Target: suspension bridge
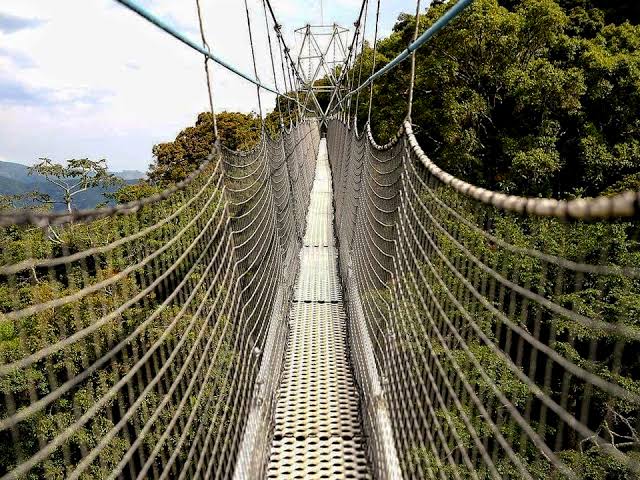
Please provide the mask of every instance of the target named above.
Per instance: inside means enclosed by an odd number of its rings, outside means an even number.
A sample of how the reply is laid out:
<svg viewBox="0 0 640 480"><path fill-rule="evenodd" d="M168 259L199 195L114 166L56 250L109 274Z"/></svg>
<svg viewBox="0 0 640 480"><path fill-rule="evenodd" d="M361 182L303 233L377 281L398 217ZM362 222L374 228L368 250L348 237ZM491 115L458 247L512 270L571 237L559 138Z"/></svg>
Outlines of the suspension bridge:
<svg viewBox="0 0 640 480"><path fill-rule="evenodd" d="M368 122L361 130L353 116L358 95L404 60L415 62L415 51L471 2L461 0L423 34L417 31L407 50L363 81L350 69L364 40L368 1L362 3L350 47L341 42L342 27L329 28L343 54L341 67L309 35L305 41L319 51L315 70L305 75L288 49L270 2L263 2L265 19L277 35L274 43L269 37L274 85L265 85L254 75L241 72L210 51L201 21L201 43L189 39L133 1L118 1L179 40L255 85L289 99L295 120L273 138L265 131L252 151L238 153L218 144L188 178L150 197L117 206L60 214L29 210L0 213L2 232L0 275L0 474L2 479L41 478L240 478L383 478L486 479L581 478L570 466L574 455L600 455L635 478L640 474L638 355L640 332L634 299L639 289L638 249L604 241L616 234L636 239L640 194L565 201L512 196L471 185L434 165L417 142L410 119L413 76L407 118L389 144L377 145ZM319 109L315 79L329 74L330 106ZM588 248L577 248L573 238L579 234L591 238Z"/></svg>

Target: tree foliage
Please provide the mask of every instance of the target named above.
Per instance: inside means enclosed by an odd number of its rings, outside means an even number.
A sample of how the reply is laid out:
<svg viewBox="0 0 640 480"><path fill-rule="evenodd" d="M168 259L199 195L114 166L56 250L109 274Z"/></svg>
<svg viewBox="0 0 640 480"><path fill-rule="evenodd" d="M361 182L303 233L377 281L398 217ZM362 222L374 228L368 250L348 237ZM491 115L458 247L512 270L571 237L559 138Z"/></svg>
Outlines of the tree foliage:
<svg viewBox="0 0 640 480"><path fill-rule="evenodd" d="M153 147L154 162L150 169L149 176L151 180L161 183L174 183L185 178L190 172L194 170L211 154L216 140L214 135L213 118L211 112L202 112L198 117L194 126L186 128L179 133L174 141L158 144ZM233 150L249 150L255 145L260 137L261 126L259 117L253 113L247 114L236 112L222 112L216 115L218 131L222 145Z"/></svg>
<svg viewBox="0 0 640 480"><path fill-rule="evenodd" d="M221 219L220 192L213 188L199 197L194 196L215 172L212 165L183 192L126 215L108 217L88 222L77 222L44 229L33 226L10 226L0 229L0 267L31 259L35 265L12 274L0 273L0 360L4 365L62 341L73 332L89 328L110 312L113 316L85 338L54 351L48 358L0 377L0 418L4 418L57 390L60 384L84 372L118 344L122 346L106 364L90 372L87 376L20 423L16 429L4 429L0 434L0 475L4 475L60 435L98 403L140 360L139 349L147 351L166 334L162 348L173 348L180 339L184 349L180 356L196 347L198 340L192 329L206 329L219 342L218 353L209 359L212 363L211 376L198 386L206 399L218 399L205 406L196 404L194 394L179 415L179 425L185 425L192 412L198 407L198 421L211 428L231 428L235 419L219 420L222 409L215 411L218 401L226 408L229 389L227 373L236 355L230 342L231 320L212 291L221 296L231 286L220 279L210 291L195 280L206 274L195 256L178 261L184 252L184 244L194 243L203 230L203 225L191 221L199 212L215 226ZM20 479L57 479L69 477L87 452L97 446L122 418L122 397L112 397L57 448ZM152 412L161 405L165 391L156 389L148 392L129 423L108 443L95 462L82 473L82 479L107 479L136 438L128 433L131 423L136 428L150 422L141 447L149 452L164 433L170 433L167 443L173 447L183 433L181 429L166 430L176 410L166 407L159 418L152 418ZM78 300L41 311L20 320L10 320L4 314L71 295L79 295ZM126 202L157 193L158 186L143 183L124 187L114 195L119 202ZM182 294L170 302L170 295L180 291L180 281L188 278L198 303L216 320L208 322L207 315L192 308L185 310ZM128 408L143 395L145 385L133 381L125 390L129 396ZM69 260L53 267L37 265L39 260L59 258L81 253L80 260ZM154 286L149 283L170 266L175 272ZM0 198L0 208L23 198ZM81 290L109 281L107 285L80 295ZM154 262L144 263L151 253L160 251ZM136 270L120 278L121 272L137 264ZM51 174L60 174L62 166L52 165ZM184 213L169 221L165 220L179 210ZM147 360L147 366L159 362L157 358ZM138 239L134 235L146 230L146 234ZM189 431L189 442L195 435L195 431ZM180 236L180 242L168 242Z"/></svg>
<svg viewBox="0 0 640 480"><path fill-rule="evenodd" d="M614 194L628 189L640 191L640 32L637 2L584 0L475 0L465 12L429 41L416 55L416 80L412 121L419 143L435 163L455 175L486 188L527 196L567 198ZM543 265L539 259L498 248L446 213L437 220L473 254L519 284L528 286L562 307L598 321L637 328L640 305L640 284L636 278L581 276L572 287L560 286L561 270ZM637 226L629 222L583 224L514 216L498 211L485 210L463 196L446 197L447 189L436 192L472 224L519 249L532 250L582 263L633 266L639 265ZM589 329L559 315L541 314L541 320L557 336L545 342L570 362L632 392L640 392L640 366L637 355L638 342L629 341L620 366L615 359L617 337L599 329ZM614 398L572 378L564 387L561 375L552 376L550 396L558 397L567 388L564 401L573 416L580 419L579 407L589 411L589 427L631 458L638 459L640 446L638 406ZM397 309L400 332L420 331L430 317L426 304L416 300L429 294L443 303L446 315L455 319L461 307L448 304L445 292L466 292L466 288L438 259L432 259L439 278L425 266L390 281L388 302ZM582 479L612 480L636 478L628 468L589 439L557 432L557 424L546 424L544 438L570 470ZM395 135L407 112L410 62L403 62L393 73L382 77L374 83L371 127L380 144ZM452 384L461 370L476 393L487 392L487 382L478 376L465 351L453 348L446 357L435 334L417 338L407 334L397 347L418 358L428 352L439 359ZM491 380L519 410L532 397L532 391L505 368L502 360L474 335L467 335L468 348L486 369ZM390 36L379 41L376 60L376 70L390 61L412 41L416 20L412 14L401 14ZM564 478L543 460L537 448L518 443L512 423L503 422L499 429L521 454L534 478ZM488 339L503 347L498 319L463 294L456 298L472 316ZM469 260L452 240L435 229L428 234L453 266L465 266ZM436 457L421 443L404 460L409 470L420 465L422 471L439 466ZM439 410L437 416L456 426L464 445L450 444L452 450L470 447L469 433L457 408ZM454 2L434 2L434 6L418 18L422 32L448 9ZM467 413L481 440L491 445L495 435L486 428L486 418L470 409ZM359 69L370 73L373 62L373 49L367 45L350 72L357 79ZM523 304L503 313L515 321L534 318L537 311ZM361 127L367 120L369 97L366 88L359 96L358 122ZM498 459L497 467L503 478L520 478L508 460ZM411 202L414 211L435 209L433 197ZM425 368L415 364L412 378L426 378ZM463 478L475 478L461 463L457 472ZM485 273L477 272L473 284L485 284ZM486 300L500 306L500 301L486 293ZM397 284L409 290L397 296ZM489 472L477 472L478 478L490 478ZM419 283L414 291L407 276ZM365 299L381 294L365 291ZM543 378L533 378L541 386Z"/></svg>
<svg viewBox="0 0 640 480"><path fill-rule="evenodd" d="M637 2L603 2L583 0L476 0L468 10L417 52L416 91L412 119L419 142L434 161L452 173L479 185L509 193L566 198L618 191L624 186L639 188L637 174L640 168L640 26L622 21L628 14L633 22L637 21ZM377 138L386 139L394 135L405 113L408 94L409 62L405 62L392 73L375 82L371 124ZM405 14L400 16L390 36L379 42L377 65L382 66L402 51L411 40L415 26L415 17ZM433 7L420 17L421 31L443 14L450 4ZM368 47L353 68L362 63L366 72L371 70L372 52ZM368 106L368 94L360 97L359 121L364 123Z"/></svg>
<svg viewBox="0 0 640 480"><path fill-rule="evenodd" d="M123 181L108 171L105 159L95 161L87 158L67 160L66 165L55 163L47 158L41 158L40 162L29 168L30 174L37 173L45 177L47 181L59 188L62 195L62 201L69 213L73 210L73 198L79 194L95 187L112 187L122 185ZM45 203L59 203L50 198L46 198L41 195L40 199ZM30 194L30 200L36 199L38 193Z"/></svg>

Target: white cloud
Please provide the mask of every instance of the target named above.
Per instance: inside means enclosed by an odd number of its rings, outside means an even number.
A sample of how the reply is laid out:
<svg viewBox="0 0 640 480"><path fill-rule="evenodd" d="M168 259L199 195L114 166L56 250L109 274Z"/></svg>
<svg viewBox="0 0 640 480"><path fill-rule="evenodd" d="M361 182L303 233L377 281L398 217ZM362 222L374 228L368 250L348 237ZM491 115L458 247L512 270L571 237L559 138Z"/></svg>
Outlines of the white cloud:
<svg viewBox="0 0 640 480"><path fill-rule="evenodd" d="M75 157L107 158L111 169L145 169L151 159L151 147L157 142L171 140L179 130L193 123L198 113L208 108L202 56L167 35L112 0L59 0L52 2L37 0L2 0L0 15L22 28L0 29L0 158L29 164L44 155L60 161ZM252 73L244 1L226 0L217 3L201 0L208 40L213 52L248 73ZM212 63L215 107L219 110L257 111L255 87ZM315 0L271 0L293 51L293 28L320 21L319 1ZM145 6L199 42L195 1L145 0ZM250 0L259 79L273 85L261 0ZM351 28L361 0L325 1L324 21L334 20ZM399 10L412 8L409 1L389 0L393 14L383 12L383 24L388 31ZM263 93L265 111L273 107L274 95Z"/></svg>

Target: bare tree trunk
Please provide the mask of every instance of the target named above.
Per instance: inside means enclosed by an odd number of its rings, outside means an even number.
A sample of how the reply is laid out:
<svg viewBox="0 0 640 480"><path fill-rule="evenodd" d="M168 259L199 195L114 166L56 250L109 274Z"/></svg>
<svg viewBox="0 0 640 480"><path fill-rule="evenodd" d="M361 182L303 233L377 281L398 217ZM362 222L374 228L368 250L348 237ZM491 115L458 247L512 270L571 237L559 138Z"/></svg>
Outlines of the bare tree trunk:
<svg viewBox="0 0 640 480"><path fill-rule="evenodd" d="M72 199L71 194L69 190L66 190L65 192L64 199L69 213L72 213Z"/></svg>

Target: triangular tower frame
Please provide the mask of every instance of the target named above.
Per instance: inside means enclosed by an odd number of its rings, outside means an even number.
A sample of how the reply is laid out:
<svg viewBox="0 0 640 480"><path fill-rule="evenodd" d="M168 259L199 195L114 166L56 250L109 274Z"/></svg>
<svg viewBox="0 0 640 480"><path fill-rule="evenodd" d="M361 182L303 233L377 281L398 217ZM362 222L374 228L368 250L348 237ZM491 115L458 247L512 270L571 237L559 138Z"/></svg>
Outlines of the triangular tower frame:
<svg viewBox="0 0 640 480"><path fill-rule="evenodd" d="M315 109L320 117L321 122L325 125L328 114L335 103L340 103L346 91L346 87L339 84L338 79L346 61L348 49L347 45L349 30L335 23L331 25L306 25L294 31L300 40L297 58L296 67L302 81L301 89L303 94L303 112L308 108ZM323 110L318 99L318 94L327 93L330 99L328 105ZM328 79L329 85L318 85L317 81L322 78Z"/></svg>

